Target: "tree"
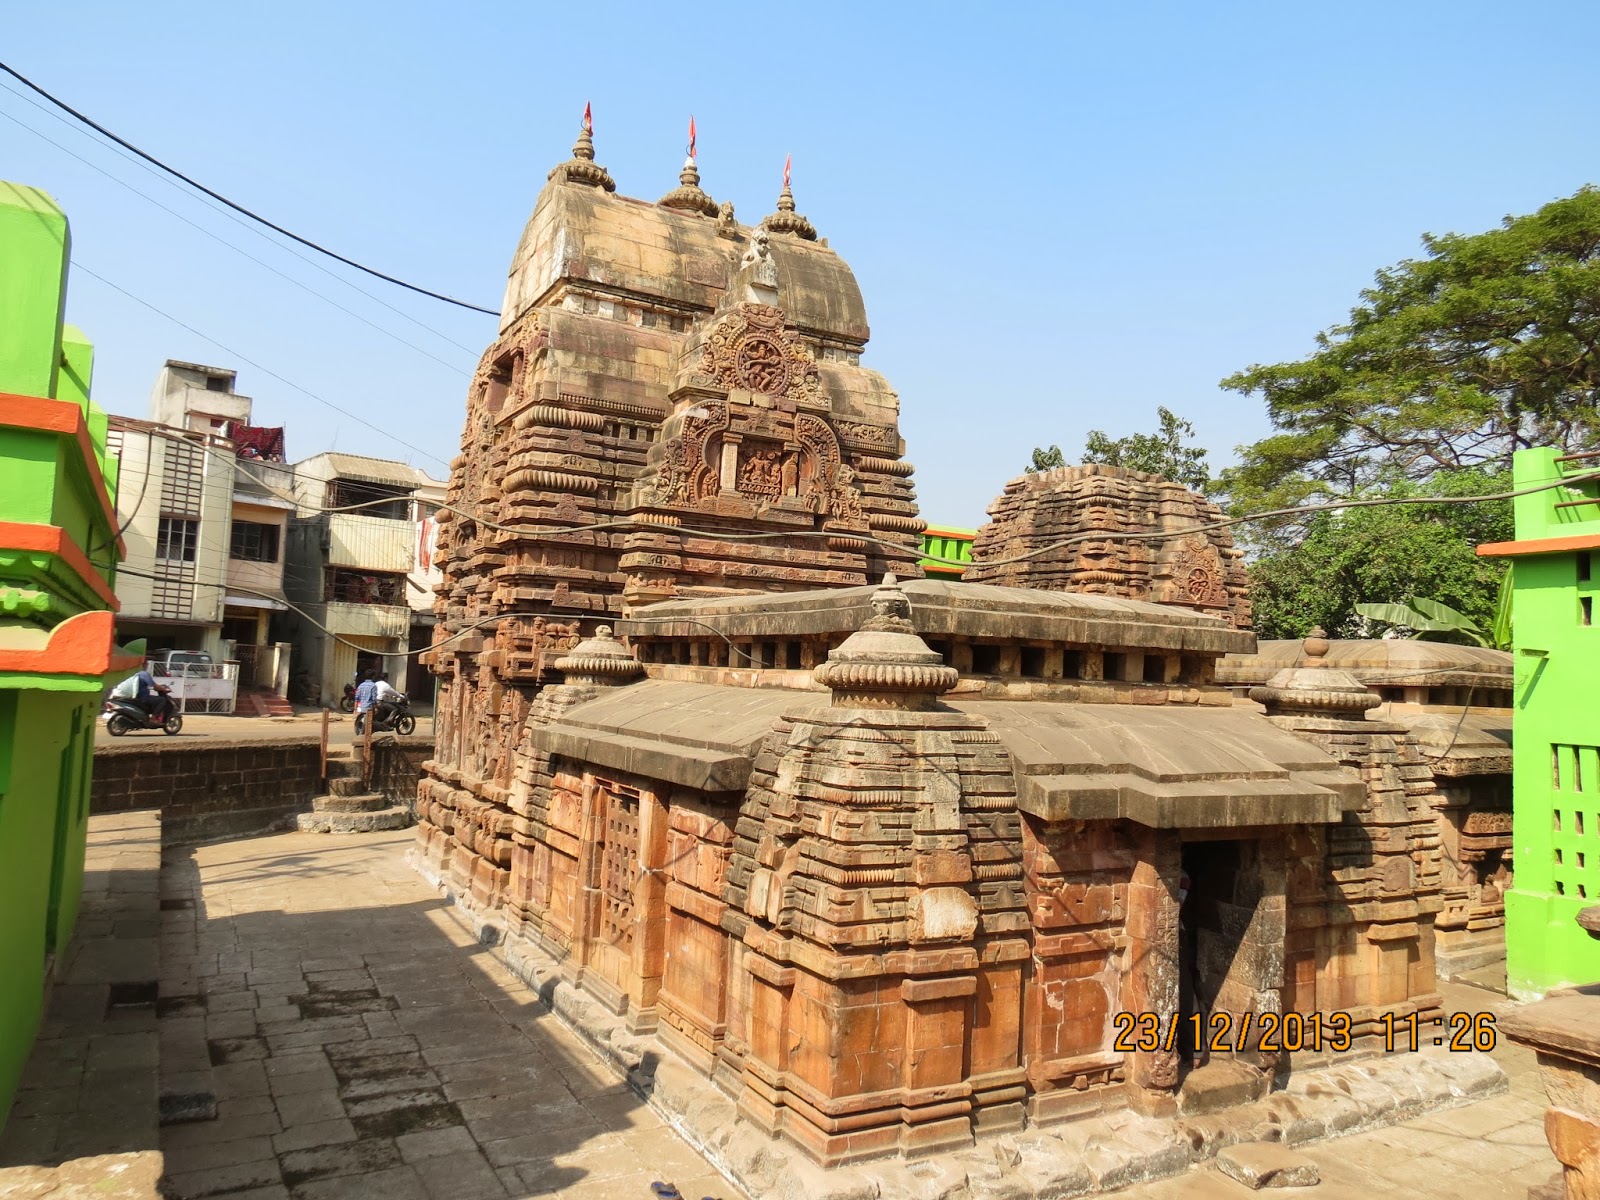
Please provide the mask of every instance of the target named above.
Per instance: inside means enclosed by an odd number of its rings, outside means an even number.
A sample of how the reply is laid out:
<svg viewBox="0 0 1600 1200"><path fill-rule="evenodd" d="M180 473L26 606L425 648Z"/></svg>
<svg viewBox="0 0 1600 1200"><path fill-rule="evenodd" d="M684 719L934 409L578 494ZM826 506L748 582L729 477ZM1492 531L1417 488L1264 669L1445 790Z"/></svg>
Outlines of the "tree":
<svg viewBox="0 0 1600 1200"><path fill-rule="evenodd" d="M1093 430L1088 434L1083 461L1124 467L1157 474L1197 491L1204 491L1211 483L1206 450L1189 444L1194 436L1193 426L1164 407L1157 406L1159 432L1152 434L1135 434L1113 440L1100 430Z"/></svg>
<svg viewBox="0 0 1600 1200"><path fill-rule="evenodd" d="M1063 454L1058 445L1051 445L1048 449L1040 448L1034 448L1031 464L1024 469L1026 473L1037 473L1047 471L1066 465Z"/></svg>
<svg viewBox="0 0 1600 1200"><path fill-rule="evenodd" d="M1360 604L1423 596L1450 606L1484 629L1493 624L1504 563L1476 557L1475 548L1480 542L1510 540L1514 537L1510 501L1399 505L1316 513L1304 523L1304 535L1295 544L1262 553L1249 566L1257 634L1264 638L1301 638L1318 623L1336 637L1369 637L1378 632L1358 610ZM1386 497L1439 497L1475 495L1509 489L1509 475L1471 469L1438 473L1423 484L1401 478L1380 480L1369 494Z"/></svg>
<svg viewBox="0 0 1600 1200"><path fill-rule="evenodd" d="M1221 381L1224 389L1263 396L1276 433L1241 450L1241 462L1222 475L1221 486L1235 512L1283 507L1320 495L1351 495L1393 479L1424 480L1441 471L1508 468L1514 449L1551 444L1572 452L1595 447L1600 438L1600 193L1587 187L1528 216L1505 218L1501 228L1474 235L1423 236L1424 257L1381 270L1347 321L1317 336L1315 353L1302 361L1251 367Z"/></svg>
<svg viewBox="0 0 1600 1200"><path fill-rule="evenodd" d="M1357 613L1367 620L1411 631L1409 636L1414 639L1464 642L1484 647L1490 647L1489 637L1477 623L1456 609L1437 601L1416 596L1408 602L1362 603L1355 606Z"/></svg>

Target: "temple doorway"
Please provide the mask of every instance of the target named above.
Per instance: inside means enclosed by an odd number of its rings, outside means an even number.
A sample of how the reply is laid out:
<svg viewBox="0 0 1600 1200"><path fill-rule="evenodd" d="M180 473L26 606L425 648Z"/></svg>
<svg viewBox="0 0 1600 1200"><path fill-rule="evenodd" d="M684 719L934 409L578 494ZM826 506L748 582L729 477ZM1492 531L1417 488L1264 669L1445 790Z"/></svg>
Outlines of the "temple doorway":
<svg viewBox="0 0 1600 1200"><path fill-rule="evenodd" d="M1190 1068L1239 1054L1245 1014L1252 1014L1258 1027L1260 1013L1278 1011L1282 979L1282 927L1283 867L1281 852L1275 839L1184 840L1180 886L1179 987L1184 1062ZM1195 1038L1196 1016L1201 1037Z"/></svg>

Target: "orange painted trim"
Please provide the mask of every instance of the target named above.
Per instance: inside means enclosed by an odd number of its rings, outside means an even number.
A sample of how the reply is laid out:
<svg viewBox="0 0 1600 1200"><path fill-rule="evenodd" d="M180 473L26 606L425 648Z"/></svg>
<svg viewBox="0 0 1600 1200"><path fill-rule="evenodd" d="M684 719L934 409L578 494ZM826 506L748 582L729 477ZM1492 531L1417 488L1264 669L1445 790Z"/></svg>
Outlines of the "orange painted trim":
<svg viewBox="0 0 1600 1200"><path fill-rule="evenodd" d="M1481 557L1504 557L1551 553L1569 552L1600 548L1600 532L1581 535L1481 544L1476 548L1476 554Z"/></svg>
<svg viewBox="0 0 1600 1200"><path fill-rule="evenodd" d="M82 410L74 403L0 392L0 425L19 428L27 428L71 436L76 440L98 498L102 512L113 531L119 527L114 505L111 501ZM126 557L125 545L119 535L115 543L119 559Z"/></svg>
<svg viewBox="0 0 1600 1200"><path fill-rule="evenodd" d="M66 535L65 531L57 526L0 521L0 548L53 554L64 560L78 575L115 612L121 607L113 591L92 565L80 547Z"/></svg>
<svg viewBox="0 0 1600 1200"><path fill-rule="evenodd" d="M923 531L925 536L949 537L969 541L975 538L977 530L949 527L933 526L929 525Z"/></svg>
<svg viewBox="0 0 1600 1200"><path fill-rule="evenodd" d="M0 672L28 672L40 674L61 674L100 677L107 674L125 658L113 655L114 616L109 610L95 610L77 614L55 626L45 647L34 650L13 650L0 647Z"/></svg>

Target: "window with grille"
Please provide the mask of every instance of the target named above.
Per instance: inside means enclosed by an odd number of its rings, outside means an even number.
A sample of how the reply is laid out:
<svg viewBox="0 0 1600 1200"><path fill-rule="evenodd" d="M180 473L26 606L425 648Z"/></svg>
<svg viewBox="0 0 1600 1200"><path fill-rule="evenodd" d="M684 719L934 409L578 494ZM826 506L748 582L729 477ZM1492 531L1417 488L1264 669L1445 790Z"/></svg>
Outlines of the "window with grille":
<svg viewBox="0 0 1600 1200"><path fill-rule="evenodd" d="M410 490L370 482L339 478L327 484L326 506L331 509L347 509L359 515L386 519L407 520L410 503Z"/></svg>
<svg viewBox="0 0 1600 1200"><path fill-rule="evenodd" d="M271 524L235 521L232 528L230 554L231 559L270 563L279 562L279 526Z"/></svg>
<svg viewBox="0 0 1600 1200"><path fill-rule="evenodd" d="M160 518L156 546L156 558L165 560L194 563L198 536L198 521L185 518L164 516Z"/></svg>
<svg viewBox="0 0 1600 1200"><path fill-rule="evenodd" d="M165 514L199 518L201 509L204 453L203 448L189 441L162 439L165 466L162 475L161 510Z"/></svg>
<svg viewBox="0 0 1600 1200"><path fill-rule="evenodd" d="M634 892L638 877L639 831L639 793L635 789L612 783L605 783L605 825L601 864L601 936L608 942L625 951L631 950L633 937Z"/></svg>
<svg viewBox="0 0 1600 1200"><path fill-rule="evenodd" d="M1577 745L1553 744L1552 749L1552 777L1553 789L1552 834L1554 887L1557 894L1585 900L1600 898L1600 747Z"/></svg>
<svg viewBox="0 0 1600 1200"><path fill-rule="evenodd" d="M367 604L387 606L405 606L405 575L331 568L325 571L324 600L328 602Z"/></svg>

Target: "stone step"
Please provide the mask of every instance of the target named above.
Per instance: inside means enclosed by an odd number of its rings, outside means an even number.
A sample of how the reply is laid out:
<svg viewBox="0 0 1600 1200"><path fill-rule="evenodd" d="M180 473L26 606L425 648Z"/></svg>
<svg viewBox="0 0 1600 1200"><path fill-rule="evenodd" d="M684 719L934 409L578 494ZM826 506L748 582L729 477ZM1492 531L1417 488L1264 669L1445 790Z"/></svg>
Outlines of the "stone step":
<svg viewBox="0 0 1600 1200"><path fill-rule="evenodd" d="M352 812L317 812L298 814L296 827L303 832L330 833L363 833L406 828L412 824L412 813L406 806L395 806L374 811Z"/></svg>
<svg viewBox="0 0 1600 1200"><path fill-rule="evenodd" d="M365 794L367 786L359 776L359 773L348 777L334 777L330 775L328 791L332 796L351 796Z"/></svg>
<svg viewBox="0 0 1600 1200"><path fill-rule="evenodd" d="M390 806L390 802L382 793L360 792L353 795L324 795L313 798L312 805L314 812L371 812Z"/></svg>

